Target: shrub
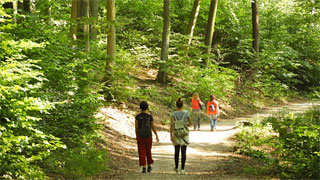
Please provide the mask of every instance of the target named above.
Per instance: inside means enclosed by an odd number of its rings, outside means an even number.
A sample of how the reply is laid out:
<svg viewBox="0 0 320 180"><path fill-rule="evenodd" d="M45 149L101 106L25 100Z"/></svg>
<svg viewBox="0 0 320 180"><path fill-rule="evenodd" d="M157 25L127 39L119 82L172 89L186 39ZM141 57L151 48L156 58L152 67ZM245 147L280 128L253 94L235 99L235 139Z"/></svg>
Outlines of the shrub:
<svg viewBox="0 0 320 180"><path fill-rule="evenodd" d="M39 44L28 41L2 41L0 44L0 50L4 55L5 59L1 59L0 66L0 152L0 177L15 179L45 179L46 177L39 164L42 160L50 155L54 151L65 147L60 139L42 130L37 123L42 122L41 114L46 114L54 107L53 103L42 97L40 91L44 81L46 81L39 65L39 61L28 59L17 50L21 50L39 47Z"/></svg>
<svg viewBox="0 0 320 180"><path fill-rule="evenodd" d="M250 156L257 157L266 164L271 165L269 170L278 174L281 178L308 179L315 179L319 177L320 153L320 141L319 137L320 131L320 106L315 106L304 114L298 114L290 113L287 109L266 119L254 126L243 128L237 135L238 140L239 152ZM274 135L275 131L278 135Z"/></svg>

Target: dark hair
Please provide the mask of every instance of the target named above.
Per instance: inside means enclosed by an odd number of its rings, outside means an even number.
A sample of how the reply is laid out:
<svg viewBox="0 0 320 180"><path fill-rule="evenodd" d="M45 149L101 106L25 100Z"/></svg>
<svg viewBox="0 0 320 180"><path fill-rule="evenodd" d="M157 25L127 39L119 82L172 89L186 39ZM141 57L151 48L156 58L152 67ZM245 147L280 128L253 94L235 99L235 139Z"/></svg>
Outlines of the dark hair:
<svg viewBox="0 0 320 180"><path fill-rule="evenodd" d="M143 110L147 110L148 108L148 103L146 101L142 101L140 104L140 109Z"/></svg>
<svg viewBox="0 0 320 180"><path fill-rule="evenodd" d="M210 99L211 101L215 99L215 95L211 94L210 97Z"/></svg>
<svg viewBox="0 0 320 180"><path fill-rule="evenodd" d="M181 108L183 106L183 102L180 97L176 102L176 106L179 108Z"/></svg>

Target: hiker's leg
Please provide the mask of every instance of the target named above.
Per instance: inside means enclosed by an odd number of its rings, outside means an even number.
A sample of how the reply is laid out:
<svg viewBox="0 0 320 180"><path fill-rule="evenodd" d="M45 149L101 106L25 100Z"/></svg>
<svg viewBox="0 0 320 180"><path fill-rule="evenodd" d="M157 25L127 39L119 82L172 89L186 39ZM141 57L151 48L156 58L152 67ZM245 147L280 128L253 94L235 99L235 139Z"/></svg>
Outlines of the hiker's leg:
<svg viewBox="0 0 320 180"><path fill-rule="evenodd" d="M139 161L139 165L142 166L146 166L146 146L144 141L139 136L137 141L138 147Z"/></svg>
<svg viewBox="0 0 320 180"><path fill-rule="evenodd" d="M153 162L151 150L152 148L152 136L147 140L146 145L146 151L147 163L148 165L153 164L154 160Z"/></svg>
<svg viewBox="0 0 320 180"><path fill-rule="evenodd" d="M217 122L217 116L215 114L214 119L214 127L216 130Z"/></svg>
<svg viewBox="0 0 320 180"><path fill-rule="evenodd" d="M201 117L201 111L199 112L198 123L198 129L200 129L200 125Z"/></svg>
<svg viewBox="0 0 320 180"><path fill-rule="evenodd" d="M178 169L179 159L180 145L176 145L174 146L175 148L175 153L174 157L175 161L175 168Z"/></svg>
<svg viewBox="0 0 320 180"><path fill-rule="evenodd" d="M192 110L192 117L194 126L194 130L196 130L197 120L197 114L196 110Z"/></svg>
<svg viewBox="0 0 320 180"><path fill-rule="evenodd" d="M183 171L185 167L186 157L186 152L187 146L181 146L181 151L182 157L181 162L182 160L181 164L181 168Z"/></svg>
<svg viewBox="0 0 320 180"><path fill-rule="evenodd" d="M209 114L210 120L210 125L212 131L214 127L214 121L211 114L210 116Z"/></svg>

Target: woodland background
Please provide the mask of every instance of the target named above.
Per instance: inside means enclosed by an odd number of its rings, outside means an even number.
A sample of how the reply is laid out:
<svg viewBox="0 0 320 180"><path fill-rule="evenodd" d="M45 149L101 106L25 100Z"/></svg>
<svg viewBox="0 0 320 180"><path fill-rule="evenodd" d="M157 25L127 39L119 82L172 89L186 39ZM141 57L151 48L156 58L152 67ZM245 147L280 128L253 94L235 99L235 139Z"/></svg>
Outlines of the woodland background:
<svg viewBox="0 0 320 180"><path fill-rule="evenodd" d="M179 97L190 98L193 92L198 92L204 99L213 93L230 111L225 114L239 114L273 104L297 99L301 97L312 99L320 99L320 0L314 0L219 0L61 0L0 0L0 177L10 179L45 179L52 176L59 176L69 178L85 178L106 171L108 155L104 149L97 148L96 143L101 137L99 133L100 125L94 116L102 106L117 106L128 103L138 104L140 100L150 101L153 112L159 110L155 104L160 104L169 110L174 108L174 102ZM316 165L319 151L317 134L310 134L314 156L308 158ZM309 122L317 129L312 132L319 132L319 120ZM317 177L316 167L312 166L310 177ZM157 76L153 81L140 78L149 75ZM306 172L288 171L295 176ZM309 163L302 162L301 169Z"/></svg>

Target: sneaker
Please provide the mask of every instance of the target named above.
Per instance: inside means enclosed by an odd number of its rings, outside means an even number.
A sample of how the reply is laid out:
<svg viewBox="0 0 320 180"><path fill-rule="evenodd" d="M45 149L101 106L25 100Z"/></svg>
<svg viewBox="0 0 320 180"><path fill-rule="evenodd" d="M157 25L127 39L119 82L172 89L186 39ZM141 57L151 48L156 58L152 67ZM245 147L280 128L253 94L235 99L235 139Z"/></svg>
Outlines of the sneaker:
<svg viewBox="0 0 320 180"><path fill-rule="evenodd" d="M177 168L173 168L173 169L177 174L179 172Z"/></svg>
<svg viewBox="0 0 320 180"><path fill-rule="evenodd" d="M148 166L147 172L151 172L152 171L152 167L150 166Z"/></svg>
<svg viewBox="0 0 320 180"><path fill-rule="evenodd" d="M185 174L185 170L181 170L180 174L184 175Z"/></svg>
<svg viewBox="0 0 320 180"><path fill-rule="evenodd" d="M143 168L141 173L146 173L146 168Z"/></svg>

